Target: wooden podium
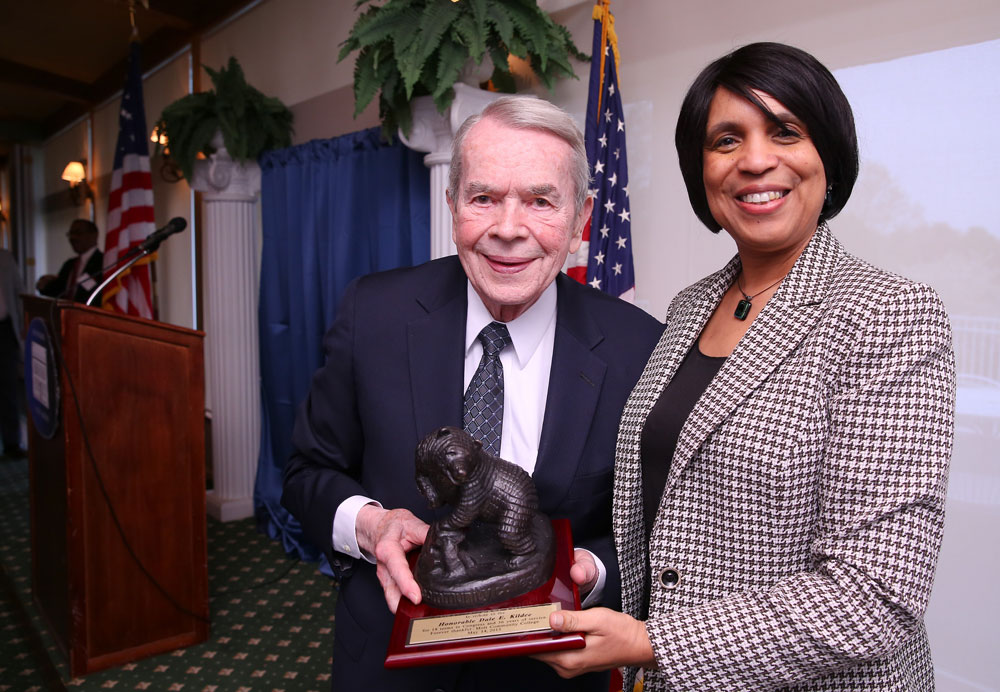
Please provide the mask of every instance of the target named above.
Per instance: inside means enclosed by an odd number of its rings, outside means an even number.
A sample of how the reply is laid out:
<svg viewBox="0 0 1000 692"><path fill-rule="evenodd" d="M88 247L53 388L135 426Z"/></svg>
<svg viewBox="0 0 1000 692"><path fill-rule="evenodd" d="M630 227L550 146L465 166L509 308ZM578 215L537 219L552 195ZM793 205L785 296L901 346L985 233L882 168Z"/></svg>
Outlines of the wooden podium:
<svg viewBox="0 0 1000 692"><path fill-rule="evenodd" d="M207 638L209 617L206 540L203 333L160 323L127 317L73 303L24 296L24 305L29 327L25 368L30 407L35 404L32 387L41 387L46 357L54 364L58 395L50 399L52 419L38 430L32 410L29 416L30 495L33 597L67 656L73 677L201 641ZM49 339L61 348L61 360L30 339L44 321Z"/></svg>

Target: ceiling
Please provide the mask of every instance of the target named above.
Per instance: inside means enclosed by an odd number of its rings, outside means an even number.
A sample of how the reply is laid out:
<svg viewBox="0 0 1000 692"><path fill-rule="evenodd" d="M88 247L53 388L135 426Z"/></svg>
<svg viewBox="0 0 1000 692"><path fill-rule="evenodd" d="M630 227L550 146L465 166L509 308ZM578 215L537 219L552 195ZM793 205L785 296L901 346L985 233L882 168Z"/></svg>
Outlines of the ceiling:
<svg viewBox="0 0 1000 692"><path fill-rule="evenodd" d="M128 0L0 0L0 157L13 142L30 142L44 140L115 94L123 86L131 32ZM136 22L143 48L143 64L148 69L175 54L199 35L254 1L250 0L136 0Z"/></svg>

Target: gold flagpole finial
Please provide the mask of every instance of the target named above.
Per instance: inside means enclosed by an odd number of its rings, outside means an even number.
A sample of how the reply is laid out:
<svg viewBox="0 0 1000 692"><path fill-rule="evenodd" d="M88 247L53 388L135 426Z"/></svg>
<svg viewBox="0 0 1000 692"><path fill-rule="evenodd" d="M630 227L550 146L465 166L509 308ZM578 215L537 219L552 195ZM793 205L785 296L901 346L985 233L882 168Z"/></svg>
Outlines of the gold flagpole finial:
<svg viewBox="0 0 1000 692"><path fill-rule="evenodd" d="M601 42L600 69L599 73L600 87L598 94L598 105L597 112L600 113L603 96L606 70L605 66L607 45L610 45L614 54L616 70L616 74L620 64L616 33L614 27L614 17L611 13L610 6L611 0L598 0L598 4L593 7L592 19L601 21Z"/></svg>

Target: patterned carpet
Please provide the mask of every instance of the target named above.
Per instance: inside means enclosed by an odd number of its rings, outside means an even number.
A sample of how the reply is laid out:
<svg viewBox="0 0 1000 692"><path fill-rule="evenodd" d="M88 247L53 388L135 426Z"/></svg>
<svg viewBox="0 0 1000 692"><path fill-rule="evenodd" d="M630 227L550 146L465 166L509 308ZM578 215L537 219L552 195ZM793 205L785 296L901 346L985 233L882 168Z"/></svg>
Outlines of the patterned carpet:
<svg viewBox="0 0 1000 692"><path fill-rule="evenodd" d="M0 459L0 692L41 692L47 690L137 690L195 692L329 692L335 594L335 583L319 573L316 566L288 560L279 544L256 532L252 519L226 523L208 520L209 589L211 597L211 633L207 642L74 679L69 678L68 665L32 603L27 461Z"/></svg>

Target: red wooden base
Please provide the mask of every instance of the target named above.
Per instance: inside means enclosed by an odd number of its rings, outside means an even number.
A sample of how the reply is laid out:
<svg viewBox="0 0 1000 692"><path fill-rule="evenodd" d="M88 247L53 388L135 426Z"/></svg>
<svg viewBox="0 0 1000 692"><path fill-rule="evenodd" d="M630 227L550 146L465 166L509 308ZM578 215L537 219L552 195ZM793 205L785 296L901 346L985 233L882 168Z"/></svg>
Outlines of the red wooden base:
<svg viewBox="0 0 1000 692"><path fill-rule="evenodd" d="M452 611L439 609L423 604L415 605L404 597L400 600L385 662L385 668L400 668L535 654L566 649L582 648L586 645L581 633L561 634L550 630L421 644L406 644L414 619L461 613L481 613L553 603L564 609L580 610L579 587L570 579L569 572L573 558L573 547L569 522L565 518L552 521L556 545L556 559L552 577L540 587L518 597L482 608ZM418 554L415 550L410 556L411 568Z"/></svg>

